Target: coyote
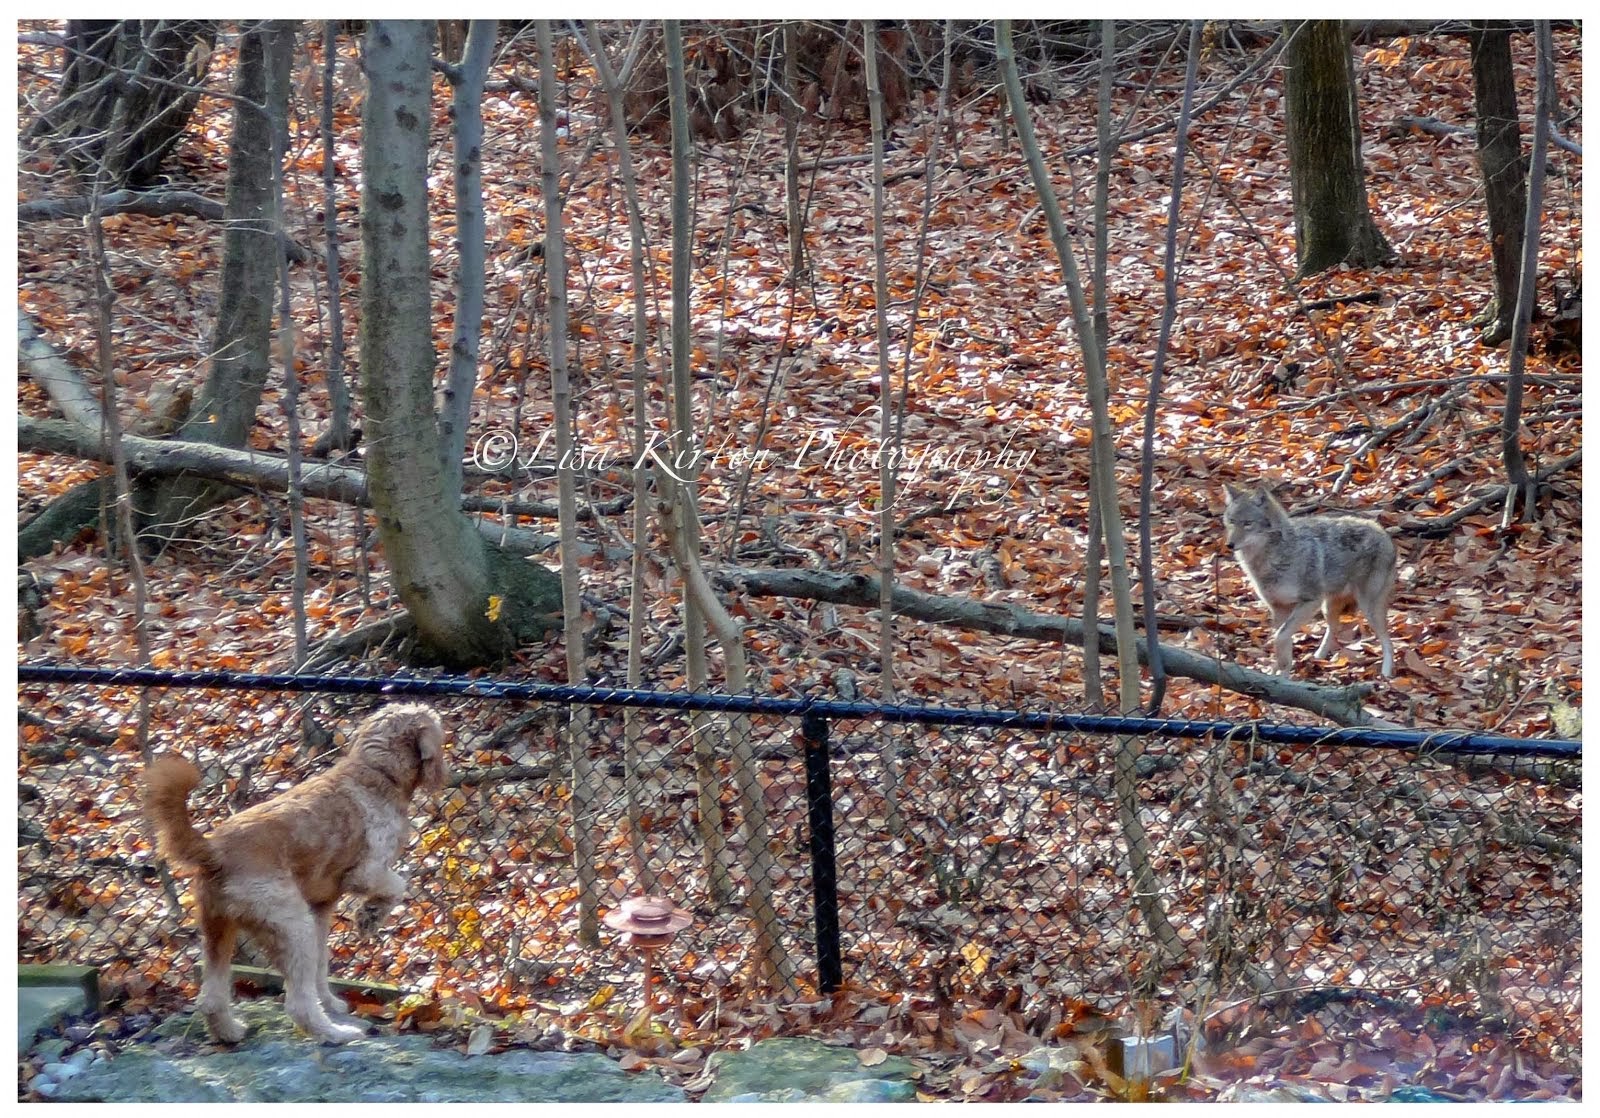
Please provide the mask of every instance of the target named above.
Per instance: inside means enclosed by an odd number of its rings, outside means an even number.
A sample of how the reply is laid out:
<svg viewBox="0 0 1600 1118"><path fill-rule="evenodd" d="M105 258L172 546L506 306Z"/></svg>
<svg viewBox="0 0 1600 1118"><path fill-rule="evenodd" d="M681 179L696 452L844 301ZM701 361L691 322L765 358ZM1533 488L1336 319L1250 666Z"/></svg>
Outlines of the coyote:
<svg viewBox="0 0 1600 1118"><path fill-rule="evenodd" d="M1380 525L1357 516L1308 516L1291 518L1266 486L1250 489L1226 485L1227 504L1223 516L1227 544L1235 551L1255 591L1271 611L1275 630L1275 654L1278 673L1287 676L1291 672L1293 635L1321 606L1328 628L1315 656L1325 657L1342 644L1342 615L1357 604L1381 642L1383 677L1393 676L1393 657L1386 616L1395 581L1396 553L1393 542Z"/></svg>

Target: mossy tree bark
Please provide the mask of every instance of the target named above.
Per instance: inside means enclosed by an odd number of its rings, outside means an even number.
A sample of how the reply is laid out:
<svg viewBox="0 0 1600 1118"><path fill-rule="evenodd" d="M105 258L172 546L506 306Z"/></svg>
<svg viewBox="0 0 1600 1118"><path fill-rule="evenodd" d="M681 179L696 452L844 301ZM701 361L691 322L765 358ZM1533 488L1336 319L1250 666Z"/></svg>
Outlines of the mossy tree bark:
<svg viewBox="0 0 1600 1118"><path fill-rule="evenodd" d="M1527 209L1527 174L1522 155L1511 49L1511 25L1505 21L1473 21L1470 36L1479 163L1483 177L1494 274L1494 296L1477 320L1484 328L1480 339L1487 345L1498 345L1512 335L1523 252L1523 227Z"/></svg>
<svg viewBox="0 0 1600 1118"><path fill-rule="evenodd" d="M1291 37L1286 53L1285 96L1288 146L1299 274L1303 278L1341 263L1370 268L1393 260L1394 254L1370 213L1362 163L1359 118L1349 40L1342 20L1308 20L1288 23L1286 30Z"/></svg>
<svg viewBox="0 0 1600 1118"><path fill-rule="evenodd" d="M430 55L432 24L420 21L373 21L364 44L368 86L363 112L362 244L363 252L361 351L369 487L380 536L396 590L416 624L421 655L458 669L501 662L515 644L541 634L559 618L559 580L539 564L486 547L451 491L439 450L441 433L433 402L434 348L432 335L426 173L431 84Z"/></svg>

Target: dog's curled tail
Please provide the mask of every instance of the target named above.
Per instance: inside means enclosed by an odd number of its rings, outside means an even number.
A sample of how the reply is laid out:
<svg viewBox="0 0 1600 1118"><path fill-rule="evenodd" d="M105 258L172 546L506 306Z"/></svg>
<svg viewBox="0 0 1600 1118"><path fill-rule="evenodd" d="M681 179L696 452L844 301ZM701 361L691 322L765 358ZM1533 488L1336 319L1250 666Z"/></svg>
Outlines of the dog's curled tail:
<svg viewBox="0 0 1600 1118"><path fill-rule="evenodd" d="M200 772L191 762L176 754L164 754L154 758L145 770L144 811L156 831L158 851L170 861L182 866L204 869L216 869L216 858L208 842L192 825L186 798L201 780Z"/></svg>

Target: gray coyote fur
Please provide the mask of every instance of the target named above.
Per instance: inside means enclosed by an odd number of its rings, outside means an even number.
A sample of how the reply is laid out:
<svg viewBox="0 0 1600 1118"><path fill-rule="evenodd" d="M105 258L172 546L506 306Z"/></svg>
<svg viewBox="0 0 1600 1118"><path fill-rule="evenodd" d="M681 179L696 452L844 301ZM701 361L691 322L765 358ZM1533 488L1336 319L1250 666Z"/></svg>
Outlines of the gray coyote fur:
<svg viewBox="0 0 1600 1118"><path fill-rule="evenodd" d="M1227 504L1223 515L1227 544L1234 550L1259 598L1270 608L1275 628L1275 655L1278 674L1290 674L1293 635L1321 607L1328 629L1315 655L1323 659L1343 643L1342 615L1355 605L1365 615L1382 645L1382 676L1393 676L1393 653L1387 625L1387 610L1395 584L1396 550L1386 531L1373 521L1355 516L1290 516L1267 488L1240 488L1226 485Z"/></svg>

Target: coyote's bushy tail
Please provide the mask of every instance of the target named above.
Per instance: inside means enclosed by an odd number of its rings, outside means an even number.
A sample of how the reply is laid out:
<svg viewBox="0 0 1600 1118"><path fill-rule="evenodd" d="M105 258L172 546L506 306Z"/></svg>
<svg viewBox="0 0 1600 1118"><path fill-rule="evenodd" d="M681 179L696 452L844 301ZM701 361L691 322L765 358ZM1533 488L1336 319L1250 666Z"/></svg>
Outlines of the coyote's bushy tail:
<svg viewBox="0 0 1600 1118"><path fill-rule="evenodd" d="M175 754L163 754L152 760L145 770L144 813L156 831L158 851L168 860L181 866L203 869L215 869L218 863L209 843L193 826L187 804L187 796L200 781L200 772L191 762Z"/></svg>

